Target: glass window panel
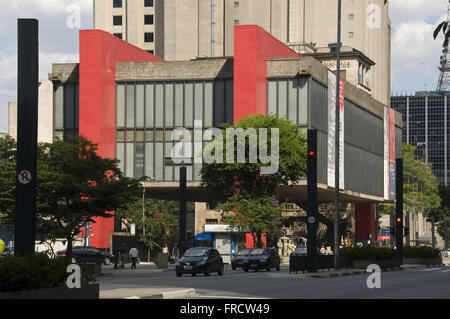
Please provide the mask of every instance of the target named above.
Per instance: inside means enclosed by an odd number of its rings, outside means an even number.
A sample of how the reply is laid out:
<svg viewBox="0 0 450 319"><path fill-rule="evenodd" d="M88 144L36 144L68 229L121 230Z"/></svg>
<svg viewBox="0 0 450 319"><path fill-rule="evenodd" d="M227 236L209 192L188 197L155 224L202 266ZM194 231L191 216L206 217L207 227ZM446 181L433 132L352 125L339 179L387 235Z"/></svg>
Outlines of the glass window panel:
<svg viewBox="0 0 450 319"><path fill-rule="evenodd" d="M126 119L127 127L132 129L135 125L135 111L134 98L134 94L135 86L133 85L127 85L126 88Z"/></svg>
<svg viewBox="0 0 450 319"><path fill-rule="evenodd" d="M119 169L123 172L124 172L124 161L125 157L124 150L124 143L117 143L116 152L116 158L120 161L118 165Z"/></svg>
<svg viewBox="0 0 450 319"><path fill-rule="evenodd" d="M173 96L174 92L174 88L173 84L166 84L165 89L165 113L166 111L165 118L165 126L173 126L173 119L174 115L173 112L174 108L173 101L174 97Z"/></svg>
<svg viewBox="0 0 450 319"><path fill-rule="evenodd" d="M161 130L156 130L155 133L155 141L161 142L164 141L164 131L160 129Z"/></svg>
<svg viewBox="0 0 450 319"><path fill-rule="evenodd" d="M307 88L307 79L305 78L301 78L299 79L298 100L299 98L298 105L299 103L298 116L299 120L298 124L303 125L307 125L307 116L308 100L307 93L308 95Z"/></svg>
<svg viewBox="0 0 450 319"><path fill-rule="evenodd" d="M126 161L125 165L126 169L125 172L125 176L130 177L134 177L134 143L126 143Z"/></svg>
<svg viewBox="0 0 450 319"><path fill-rule="evenodd" d="M174 166L174 181L179 181L180 179L180 166Z"/></svg>
<svg viewBox="0 0 450 319"><path fill-rule="evenodd" d="M144 140L144 131L142 130L137 130L136 133L136 141L141 142L145 141Z"/></svg>
<svg viewBox="0 0 450 319"><path fill-rule="evenodd" d="M117 88L117 103L116 101L117 109L116 117L117 119L117 127L124 127L125 125L124 119L125 115L125 86L123 85L118 85Z"/></svg>
<svg viewBox="0 0 450 319"><path fill-rule="evenodd" d="M154 165L153 152L153 143L146 143L145 150L145 174L146 176L154 178L153 163Z"/></svg>
<svg viewBox="0 0 450 319"><path fill-rule="evenodd" d="M186 166L186 177L187 181L191 181L193 180L192 175L193 177L193 168L190 164L190 166Z"/></svg>
<svg viewBox="0 0 450 319"><path fill-rule="evenodd" d="M171 137L173 130L167 130L166 128L165 133L165 141L171 141L172 139L172 135Z"/></svg>
<svg viewBox="0 0 450 319"><path fill-rule="evenodd" d="M145 124L147 128L153 128L154 126L154 86L155 85L151 84L150 85L146 85L146 91L145 106L146 108L145 112L146 124Z"/></svg>
<svg viewBox="0 0 450 319"><path fill-rule="evenodd" d="M136 85L136 127L143 128L144 126L144 118L145 120L144 113L144 85Z"/></svg>
<svg viewBox="0 0 450 319"><path fill-rule="evenodd" d="M55 109L55 129L63 129L64 127L64 120L63 116L64 114L63 109L64 105L64 87L65 86L61 85L56 88L55 95L55 103L54 101Z"/></svg>
<svg viewBox="0 0 450 319"><path fill-rule="evenodd" d="M134 130L127 130L126 133L126 140L127 142L131 142L135 140L134 135Z"/></svg>
<svg viewBox="0 0 450 319"><path fill-rule="evenodd" d="M125 140L125 132L122 130L118 130L117 133L117 142L124 142Z"/></svg>
<svg viewBox="0 0 450 319"><path fill-rule="evenodd" d="M182 83L179 83L175 84L175 126L178 127L182 127L183 125L183 85Z"/></svg>
<svg viewBox="0 0 450 319"><path fill-rule="evenodd" d="M286 116L287 110L287 85L286 81L282 80L281 79L278 83L278 115L280 118Z"/></svg>
<svg viewBox="0 0 450 319"><path fill-rule="evenodd" d="M234 115L233 108L234 104L233 97L233 84L234 84L232 80L227 80L225 86L225 122L228 123L232 124L234 121Z"/></svg>
<svg viewBox="0 0 450 319"><path fill-rule="evenodd" d="M136 153L135 162L135 172L134 177L137 178L144 176L144 143L142 142L138 142L140 143L136 143L136 147L135 151Z"/></svg>
<svg viewBox="0 0 450 319"><path fill-rule="evenodd" d="M58 139L62 141L64 136L64 135L62 131L55 131L55 140Z"/></svg>
<svg viewBox="0 0 450 319"><path fill-rule="evenodd" d="M154 131L152 130L147 130L145 133L145 137L146 141L153 141L154 139Z"/></svg>
<svg viewBox="0 0 450 319"><path fill-rule="evenodd" d="M72 84L65 84L64 87L64 129L68 129L70 130L74 128L74 85Z"/></svg>
<svg viewBox="0 0 450 319"><path fill-rule="evenodd" d="M221 124L225 122L225 109L224 105L225 101L225 96L224 87L225 83L226 82L217 80L214 84L214 126L218 128Z"/></svg>
<svg viewBox="0 0 450 319"><path fill-rule="evenodd" d="M165 168L165 173L164 180L168 181L172 181L173 179L173 166L171 165L167 165L166 163ZM171 153L173 146L173 144L171 143L165 143L165 159L171 159Z"/></svg>
<svg viewBox="0 0 450 319"><path fill-rule="evenodd" d="M75 123L75 128L76 134L78 134L79 126L79 84L75 84L75 107L74 111Z"/></svg>
<svg viewBox="0 0 450 319"><path fill-rule="evenodd" d="M193 83L186 83L185 86L185 110L184 108L185 116L185 127L193 127Z"/></svg>
<svg viewBox="0 0 450 319"><path fill-rule="evenodd" d="M198 181L201 180L201 176L200 171L202 167L202 164L194 164L194 180Z"/></svg>
<svg viewBox="0 0 450 319"><path fill-rule="evenodd" d="M159 143L155 143L155 179L162 182L163 178L164 156L164 150L163 148L164 146L162 142L157 142Z"/></svg>
<svg viewBox="0 0 450 319"><path fill-rule="evenodd" d="M194 98L195 104L195 115L194 119L197 120L203 120L203 99L204 101L203 94L203 83L195 83L195 100Z"/></svg>
<svg viewBox="0 0 450 319"><path fill-rule="evenodd" d="M158 127L163 127L164 123L163 121L164 119L164 85L162 84L156 84L155 89L155 126Z"/></svg>
<svg viewBox="0 0 450 319"><path fill-rule="evenodd" d="M206 83L205 84L205 93L204 110L205 114L204 115L204 127L212 127L213 125L213 84L212 82L208 82Z"/></svg>
<svg viewBox="0 0 450 319"><path fill-rule="evenodd" d="M288 105L288 119L294 123L296 124L297 122L297 95L298 97L297 88L298 84L297 80L289 80L288 83L288 91L289 89L288 100L289 104Z"/></svg>
<svg viewBox="0 0 450 319"><path fill-rule="evenodd" d="M276 106L277 100L277 82L275 81L269 81L268 84L268 114L276 114L277 112L277 104Z"/></svg>

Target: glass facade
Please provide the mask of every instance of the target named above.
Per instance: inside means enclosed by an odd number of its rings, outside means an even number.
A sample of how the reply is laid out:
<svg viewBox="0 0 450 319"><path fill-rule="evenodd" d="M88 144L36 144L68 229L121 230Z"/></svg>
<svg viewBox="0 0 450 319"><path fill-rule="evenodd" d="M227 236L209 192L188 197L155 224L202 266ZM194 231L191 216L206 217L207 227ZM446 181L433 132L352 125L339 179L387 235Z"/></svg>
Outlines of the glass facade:
<svg viewBox="0 0 450 319"><path fill-rule="evenodd" d="M208 81L177 81L134 83L116 83L116 156L120 161L120 167L126 176L138 178L144 176L152 177L157 181L179 181L179 169L180 165L173 162L171 154L174 143L171 139L171 135L174 129L184 127L190 132L193 140L194 121L202 121L201 129L217 127L224 123L233 123L233 80L210 80ZM200 171L201 163L186 163L188 180L195 181L201 181Z"/></svg>
<svg viewBox="0 0 450 319"><path fill-rule="evenodd" d="M53 120L54 124L54 139L58 138L65 141L78 134L79 128L78 124L79 122L78 112L79 108L79 87L78 83L63 83L65 84L54 85L54 116Z"/></svg>
<svg viewBox="0 0 450 319"><path fill-rule="evenodd" d="M448 96L440 94L421 92L413 96L395 96L391 97L391 104L394 109L401 112L405 128L403 131L402 143L413 145L417 147L416 154L416 158L421 158L432 163L432 169L441 184L447 184L449 176L448 169L449 156L448 151L449 146L447 137L449 133L448 128L448 117L447 102Z"/></svg>

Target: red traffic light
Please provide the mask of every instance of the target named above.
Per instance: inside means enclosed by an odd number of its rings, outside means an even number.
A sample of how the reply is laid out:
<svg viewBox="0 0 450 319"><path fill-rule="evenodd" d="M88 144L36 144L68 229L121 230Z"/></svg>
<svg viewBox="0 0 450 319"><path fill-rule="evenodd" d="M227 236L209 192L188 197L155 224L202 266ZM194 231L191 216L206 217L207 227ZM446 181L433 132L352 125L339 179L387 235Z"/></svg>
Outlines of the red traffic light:
<svg viewBox="0 0 450 319"><path fill-rule="evenodd" d="M310 155L311 157L315 155L315 152L314 151L310 151L309 153L309 157Z"/></svg>
<svg viewBox="0 0 450 319"><path fill-rule="evenodd" d="M401 222L403 220L401 218L397 218L396 220L397 222Z"/></svg>

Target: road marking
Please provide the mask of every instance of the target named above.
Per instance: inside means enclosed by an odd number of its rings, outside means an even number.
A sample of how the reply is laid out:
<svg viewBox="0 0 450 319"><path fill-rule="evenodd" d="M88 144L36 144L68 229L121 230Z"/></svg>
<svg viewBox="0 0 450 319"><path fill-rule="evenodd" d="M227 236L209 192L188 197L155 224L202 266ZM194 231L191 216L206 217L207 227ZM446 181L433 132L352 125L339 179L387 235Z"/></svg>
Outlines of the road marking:
<svg viewBox="0 0 450 319"><path fill-rule="evenodd" d="M142 299L138 296L129 296L131 297L127 297L124 299Z"/></svg>
<svg viewBox="0 0 450 319"><path fill-rule="evenodd" d="M203 298L223 299L272 299L274 298L258 297L249 297L231 296L217 296L207 295L209 296L203 295L197 295L194 297L202 299Z"/></svg>
<svg viewBox="0 0 450 319"><path fill-rule="evenodd" d="M429 271L440 270L443 268L433 268L429 269L423 269L423 271Z"/></svg>
<svg viewBox="0 0 450 319"><path fill-rule="evenodd" d="M442 272L450 272L450 269L445 270L441 271Z"/></svg>

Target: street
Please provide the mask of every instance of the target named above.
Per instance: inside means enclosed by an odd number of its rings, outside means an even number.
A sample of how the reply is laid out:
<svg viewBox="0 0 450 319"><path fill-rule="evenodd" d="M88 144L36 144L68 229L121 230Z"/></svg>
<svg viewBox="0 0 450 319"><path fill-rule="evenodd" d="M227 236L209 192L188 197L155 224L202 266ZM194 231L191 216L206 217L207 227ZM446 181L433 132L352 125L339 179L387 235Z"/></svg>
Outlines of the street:
<svg viewBox="0 0 450 319"><path fill-rule="evenodd" d="M191 298L195 299L212 298L236 298L245 299L249 298L304 299L402 299L420 298L425 299L450 298L450 267L424 267L385 272L381 272L381 289L368 289L366 282L369 274L363 274L325 278L311 278L306 274L288 274L288 267L282 267L280 272L274 271L251 271L247 273L241 270L234 271L226 266L224 276L219 276L215 273L208 277L201 274L195 277L187 275L177 279L173 270L164 271L158 270L147 265L139 264L137 270L126 269L122 270L113 270L108 267L104 267L104 275L98 277L101 298L141 298L163 292L195 290L195 294L178 298Z"/></svg>

